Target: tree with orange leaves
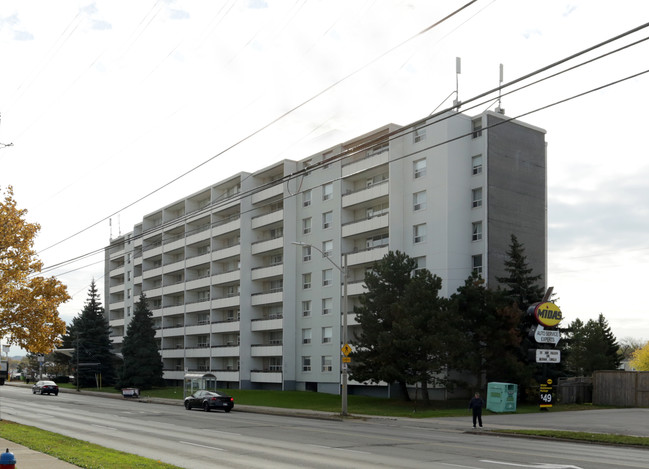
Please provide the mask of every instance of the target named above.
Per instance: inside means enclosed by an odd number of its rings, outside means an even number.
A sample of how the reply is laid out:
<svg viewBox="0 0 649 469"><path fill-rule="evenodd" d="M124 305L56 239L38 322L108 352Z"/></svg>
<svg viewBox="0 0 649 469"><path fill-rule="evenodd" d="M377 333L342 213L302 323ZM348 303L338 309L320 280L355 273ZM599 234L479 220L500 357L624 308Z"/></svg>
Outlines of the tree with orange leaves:
<svg viewBox="0 0 649 469"><path fill-rule="evenodd" d="M65 286L54 277L47 278L37 275L42 270L42 263L38 258L34 249L34 239L40 228L39 224L26 222L27 210L18 208L13 196L13 190L10 185L3 194L5 199L0 202L0 337L7 337L9 344L16 345L32 353L49 353L60 341L61 336L65 333L65 322L59 318L58 306L70 299Z"/></svg>

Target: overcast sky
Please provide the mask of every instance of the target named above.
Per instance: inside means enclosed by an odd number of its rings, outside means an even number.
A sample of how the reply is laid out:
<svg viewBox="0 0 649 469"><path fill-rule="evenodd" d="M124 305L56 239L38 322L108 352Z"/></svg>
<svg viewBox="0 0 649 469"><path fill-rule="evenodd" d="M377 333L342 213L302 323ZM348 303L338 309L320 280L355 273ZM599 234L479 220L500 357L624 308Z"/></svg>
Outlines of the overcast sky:
<svg viewBox="0 0 649 469"><path fill-rule="evenodd" d="M13 185L18 206L28 209L28 220L42 224L36 247L46 268L105 247L110 238L129 231L147 213L241 171L253 172L283 158L300 159L390 122L405 125L451 104L456 86L455 57L462 57L458 97L464 101L499 85L499 65L503 63L506 83L649 22L649 1L479 0L435 28L419 34L469 1L307 0L192 1L153 0L45 1L3 0L0 4L0 143L14 145L0 149L0 188ZM516 117L619 80L623 82L520 118L547 131L548 155L548 285L553 286L567 324L577 318L585 321L603 312L617 338L649 339L649 308L644 296L649 256L649 158L646 141L649 73L626 79L649 69L649 44L628 45L649 36L648 27L536 77L544 77L622 47L630 47L502 98L506 115ZM73 299L59 309L67 323L83 308L91 279L96 279L103 297L103 252L49 272L66 284ZM224 151L299 105L294 111L232 149ZM207 163L141 201L133 203L209 159ZM497 105L492 101L464 112L474 115ZM113 214L112 227L103 219Z"/></svg>

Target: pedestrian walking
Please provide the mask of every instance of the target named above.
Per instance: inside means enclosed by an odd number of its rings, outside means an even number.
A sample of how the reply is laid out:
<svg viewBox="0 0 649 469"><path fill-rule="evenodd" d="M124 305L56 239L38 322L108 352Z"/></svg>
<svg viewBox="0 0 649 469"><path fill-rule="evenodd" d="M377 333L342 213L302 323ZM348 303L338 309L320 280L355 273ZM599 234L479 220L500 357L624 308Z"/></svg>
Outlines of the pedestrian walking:
<svg viewBox="0 0 649 469"><path fill-rule="evenodd" d="M476 421L479 425L481 427L483 426L482 421L482 409L484 405L484 402L477 391L474 396L470 401L469 405L469 409L471 409L473 414L473 428L476 428Z"/></svg>

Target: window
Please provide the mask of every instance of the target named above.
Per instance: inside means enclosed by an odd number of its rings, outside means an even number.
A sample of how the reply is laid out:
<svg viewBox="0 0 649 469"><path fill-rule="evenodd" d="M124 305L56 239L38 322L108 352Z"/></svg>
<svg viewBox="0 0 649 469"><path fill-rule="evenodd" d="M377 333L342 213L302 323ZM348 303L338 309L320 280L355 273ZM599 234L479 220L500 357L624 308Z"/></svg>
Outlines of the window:
<svg viewBox="0 0 649 469"><path fill-rule="evenodd" d="M332 356L321 356L321 368L322 372L330 372L333 370L332 361Z"/></svg>
<svg viewBox="0 0 649 469"><path fill-rule="evenodd" d="M475 175L482 173L482 155L472 156L472 174Z"/></svg>
<svg viewBox="0 0 649 469"><path fill-rule="evenodd" d="M310 289L311 287L311 273L305 273L307 274L303 274L302 277L303 289Z"/></svg>
<svg viewBox="0 0 649 469"><path fill-rule="evenodd" d="M305 344L310 344L312 340L312 333L310 328L304 328L306 329L302 329L302 343Z"/></svg>
<svg viewBox="0 0 649 469"><path fill-rule="evenodd" d="M328 200L332 198L333 194L333 183L329 183L322 186L323 192L323 200Z"/></svg>
<svg viewBox="0 0 649 469"><path fill-rule="evenodd" d="M323 327L322 330L322 343L331 343L332 341L333 328L331 327Z"/></svg>
<svg viewBox="0 0 649 469"><path fill-rule="evenodd" d="M472 190L472 207L474 208L482 206L482 188L477 188Z"/></svg>
<svg viewBox="0 0 649 469"><path fill-rule="evenodd" d="M326 269L322 271L322 285L324 286L328 286L332 284L333 269Z"/></svg>
<svg viewBox="0 0 649 469"><path fill-rule="evenodd" d="M279 265L283 263L283 255L279 254L275 255L272 255L270 258L270 265L272 266Z"/></svg>
<svg viewBox="0 0 649 469"><path fill-rule="evenodd" d="M127 298L131 299L129 298L131 298L132 291L129 287L129 289L127 289Z"/></svg>
<svg viewBox="0 0 649 469"><path fill-rule="evenodd" d="M482 255L480 254L478 255L473 255L472 258L472 267L473 271L479 274L482 274L483 270L482 259Z"/></svg>
<svg viewBox="0 0 649 469"><path fill-rule="evenodd" d="M476 222L472 223L472 241L477 241L482 239L482 222Z"/></svg>
<svg viewBox="0 0 649 469"><path fill-rule="evenodd" d="M312 225L312 221L311 217L307 217L309 218L305 218L302 220L302 224L303 234L309 234L311 233Z"/></svg>
<svg viewBox="0 0 649 469"><path fill-rule="evenodd" d="M426 174L426 160L425 158L423 159L417 160L413 162L413 165L414 179L422 177Z"/></svg>
<svg viewBox="0 0 649 469"><path fill-rule="evenodd" d="M424 140L425 140L426 134L426 127L424 126L419 126L414 129L413 136L413 142L416 143L420 142Z"/></svg>
<svg viewBox="0 0 649 469"><path fill-rule="evenodd" d="M425 242L426 238L426 224L421 224L417 225L413 225L413 240L415 244Z"/></svg>
<svg viewBox="0 0 649 469"><path fill-rule="evenodd" d="M131 308L129 305L127 308L127 316L131 316Z"/></svg>
<svg viewBox="0 0 649 469"><path fill-rule="evenodd" d="M328 258L331 254L333 250L333 241L331 240L327 240L329 241L324 241L322 244L322 248L323 256Z"/></svg>
<svg viewBox="0 0 649 469"><path fill-rule="evenodd" d="M426 191L419 191L421 192L414 193L413 196L413 210L416 211L422 210L426 208Z"/></svg>
<svg viewBox="0 0 649 469"><path fill-rule="evenodd" d="M322 214L322 228L325 229L330 228L332 225L333 215L333 211L329 211Z"/></svg>
<svg viewBox="0 0 649 469"><path fill-rule="evenodd" d="M389 244L389 233L383 233L375 236L366 238L366 249L370 249L387 245Z"/></svg>
<svg viewBox="0 0 649 469"><path fill-rule="evenodd" d="M303 207L311 206L312 190L305 190L302 195L303 203Z"/></svg>
<svg viewBox="0 0 649 469"><path fill-rule="evenodd" d="M426 257L424 256L420 256L422 257L416 257L415 260L417 264L415 269L415 273L416 272L420 270L426 269Z"/></svg>
<svg viewBox="0 0 649 469"><path fill-rule="evenodd" d="M477 138L482 136L482 117L472 120L472 138Z"/></svg>
<svg viewBox="0 0 649 469"><path fill-rule="evenodd" d="M305 300L307 301L302 301L302 316L305 317L309 317L311 314L311 300Z"/></svg>
<svg viewBox="0 0 649 469"><path fill-rule="evenodd" d="M332 298L323 298L322 301L322 313L323 315L327 315L331 313L332 311Z"/></svg>
<svg viewBox="0 0 649 469"><path fill-rule="evenodd" d="M130 281L131 279L131 271L128 271L126 272L127 276L127 281Z"/></svg>
<svg viewBox="0 0 649 469"><path fill-rule="evenodd" d="M311 247L310 245L308 246L304 246L302 247L303 261L310 261L311 259Z"/></svg>
<svg viewBox="0 0 649 469"><path fill-rule="evenodd" d="M275 239L279 238L283 236L283 227L278 227L280 228L274 228L269 230L269 234L271 239Z"/></svg>
<svg viewBox="0 0 649 469"><path fill-rule="evenodd" d="M311 370L311 357L309 356L302 356L302 371L305 372L310 372Z"/></svg>

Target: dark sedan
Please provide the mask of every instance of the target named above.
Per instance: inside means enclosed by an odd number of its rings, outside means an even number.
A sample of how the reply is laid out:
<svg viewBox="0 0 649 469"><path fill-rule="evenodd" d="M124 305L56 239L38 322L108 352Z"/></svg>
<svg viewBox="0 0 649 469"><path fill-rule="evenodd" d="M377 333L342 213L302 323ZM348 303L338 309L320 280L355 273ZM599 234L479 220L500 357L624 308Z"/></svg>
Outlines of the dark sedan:
<svg viewBox="0 0 649 469"><path fill-rule="evenodd" d="M224 410L226 413L233 409L234 403L234 398L223 393L201 390L184 399L184 405L187 410L194 408L202 408L205 412L214 409Z"/></svg>
<svg viewBox="0 0 649 469"><path fill-rule="evenodd" d="M50 394L58 395L59 389L56 383L52 381L37 381L32 387L32 391L34 395L38 393L42 395L45 394L51 395Z"/></svg>

